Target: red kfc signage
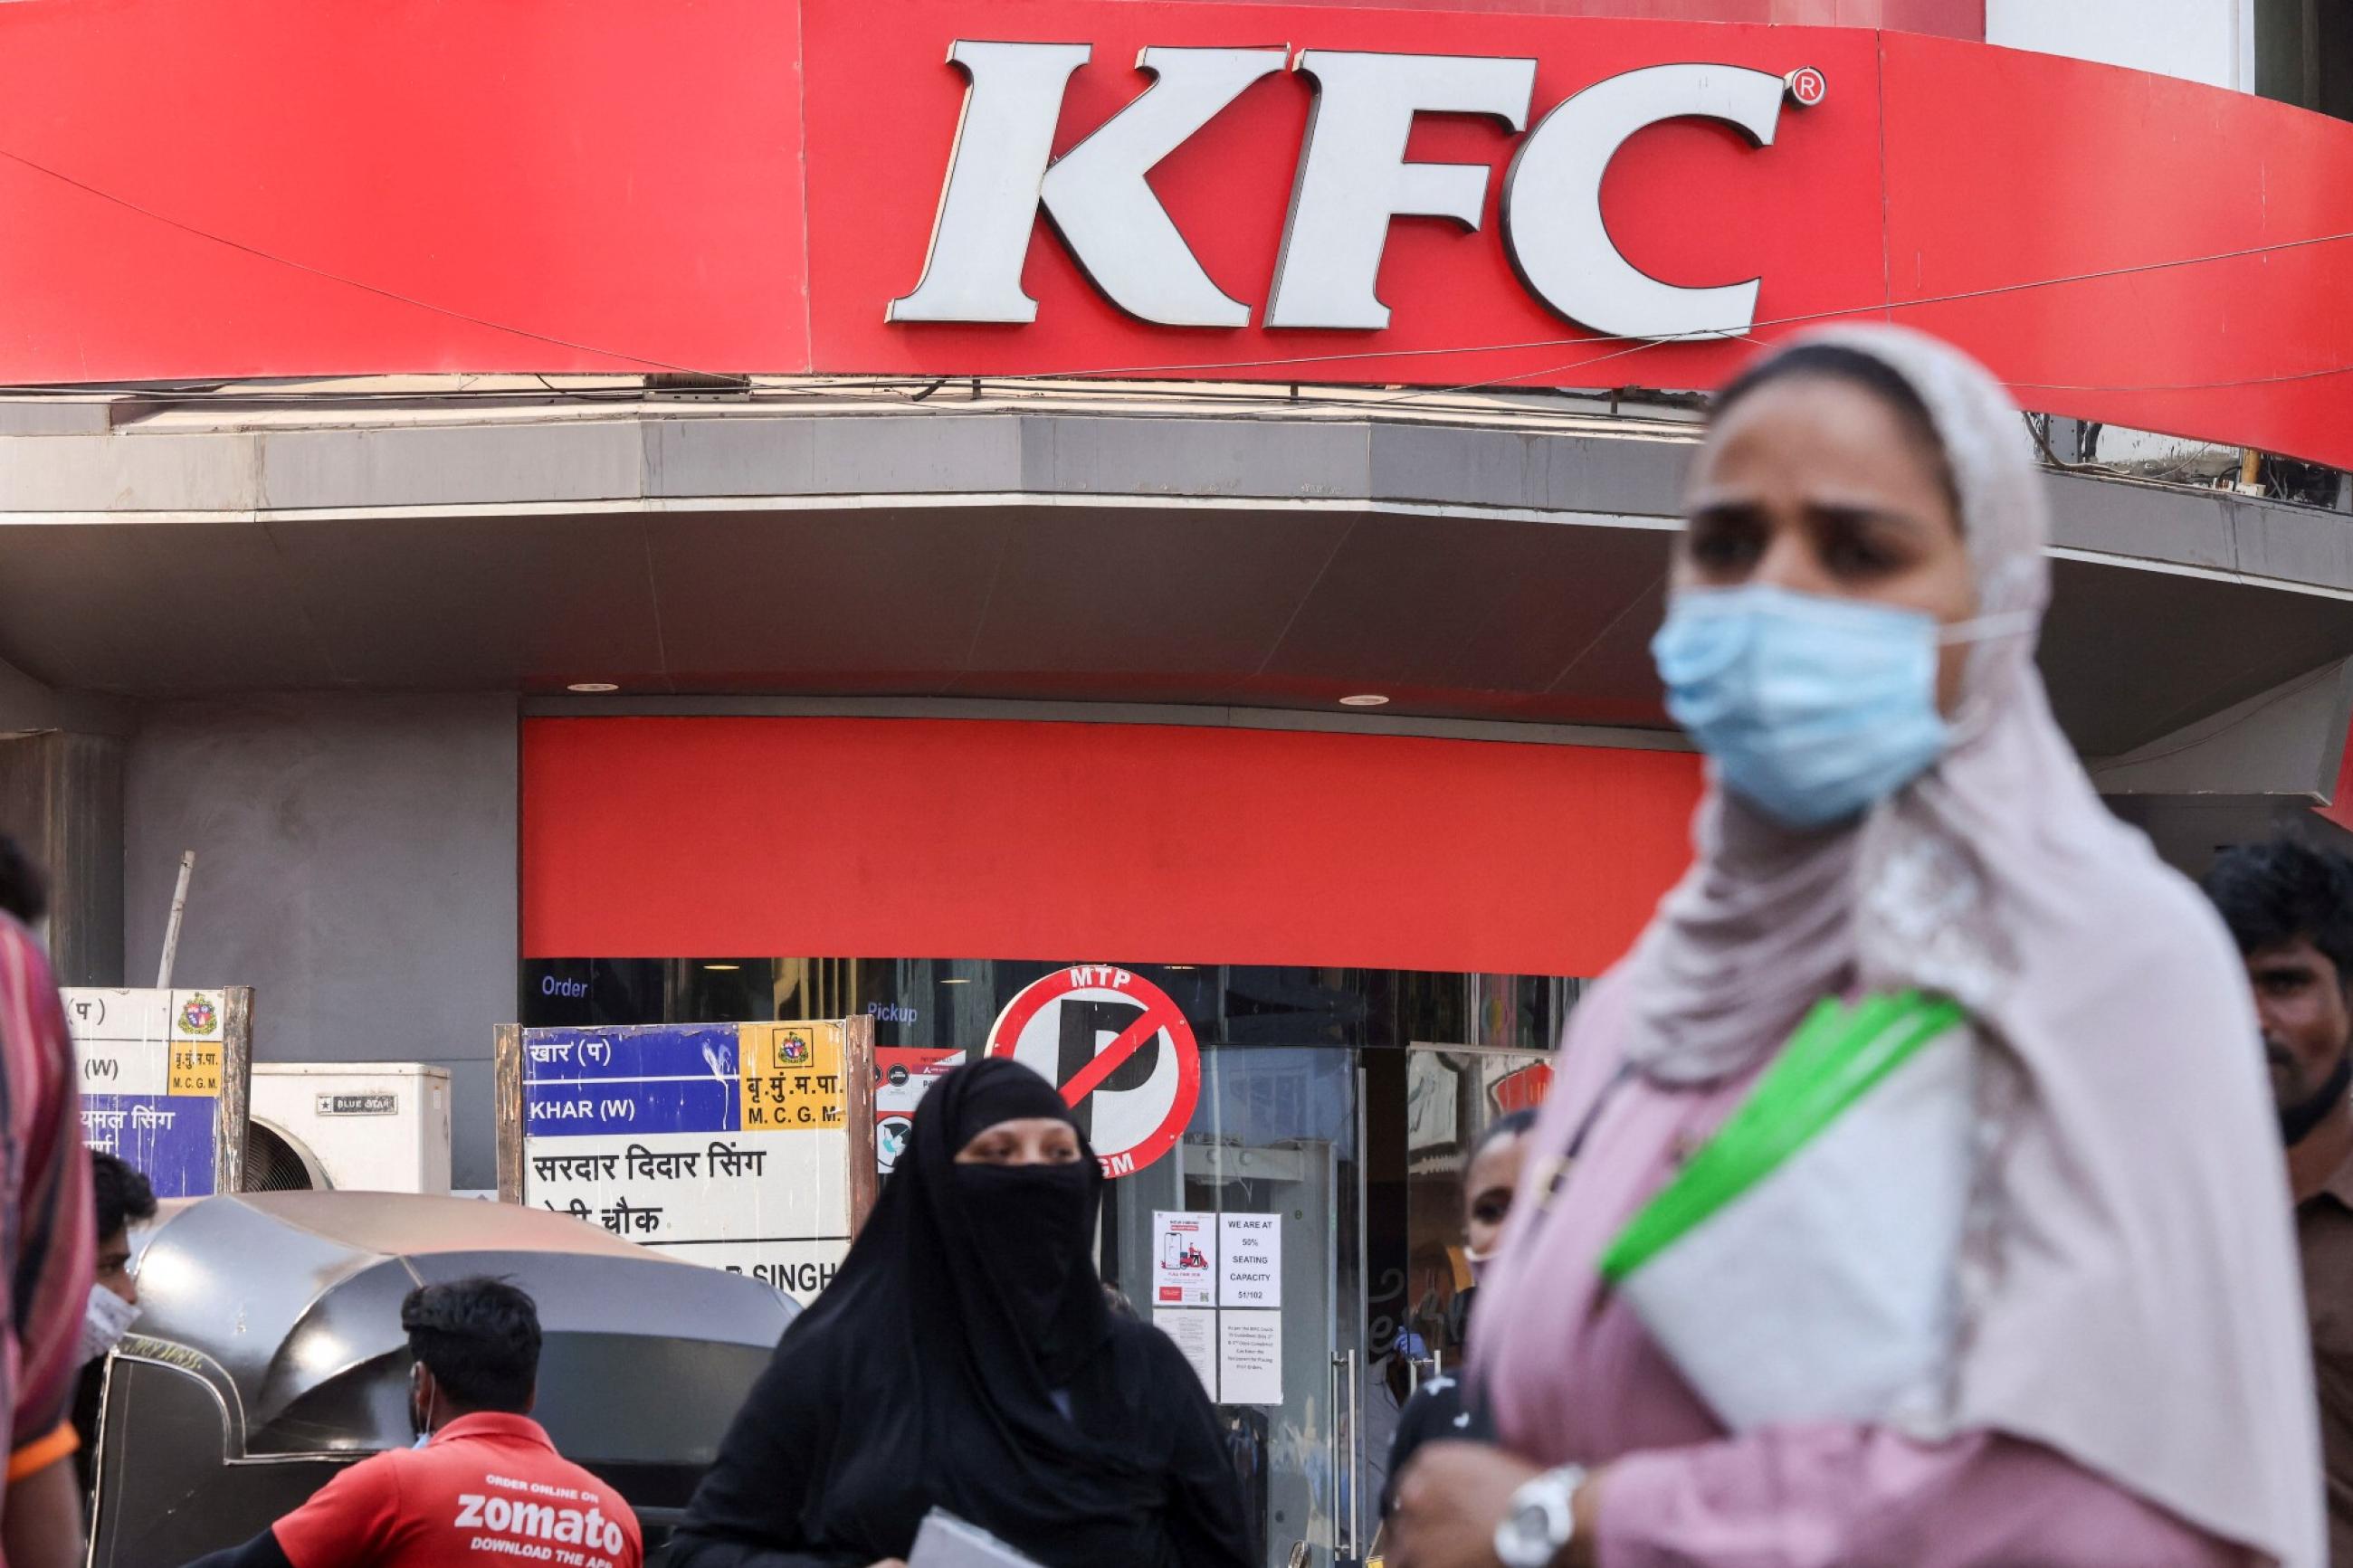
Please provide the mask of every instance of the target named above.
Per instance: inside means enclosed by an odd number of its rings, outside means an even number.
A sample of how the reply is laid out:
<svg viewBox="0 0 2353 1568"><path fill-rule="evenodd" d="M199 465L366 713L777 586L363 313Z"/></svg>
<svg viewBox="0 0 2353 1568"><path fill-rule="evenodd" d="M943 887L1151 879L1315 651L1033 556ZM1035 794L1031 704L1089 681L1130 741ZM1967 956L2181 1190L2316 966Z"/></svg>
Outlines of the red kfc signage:
<svg viewBox="0 0 2353 1568"><path fill-rule="evenodd" d="M954 0L903 0L886 49L904 70L828 69L881 47L849 10L813 3L807 14L812 359L824 368L902 374L1111 374L1402 385L1715 386L1763 340L1840 317L1898 321L1952 337L1989 361L2029 407L2353 461L2353 243L2296 244L2353 230L2353 127L2221 89L1962 42L1856 30L1709 26L1411 11L1011 0L978 15ZM987 232L976 211L1024 243L1018 294L971 293L1027 321L941 321L937 239ZM1004 66L1018 63L1058 107L1049 161L1036 164L1035 120L1006 113ZM2268 195L2226 175L2236 148L2300 174ZM975 40L1083 42L981 63ZM1719 94L1750 90L1741 114L1684 95L1699 68ZM1033 138L975 153L981 118ZM1531 163L1567 201L1535 203ZM2149 126L2179 121L2212 133L2152 138ZM1125 247L1106 247L1103 212L1121 213ZM2063 144L2092 161L2066 172L2047 156ZM1176 263L1145 279L1134 263L1146 255ZM991 171L1011 189L957 178Z"/></svg>
<svg viewBox="0 0 2353 1568"><path fill-rule="evenodd" d="M892 0L885 23L866 0L544 0L502 6L122 0L0 8L0 381L21 384L452 371L678 371L917 376L1041 374L1399 384L1712 387L1763 341L1822 318L1897 320L1952 337L1990 363L2029 406L2353 465L2353 126L2222 89L1951 39L1853 29L1663 23L1443 9L1096 0Z"/></svg>
<svg viewBox="0 0 2353 1568"><path fill-rule="evenodd" d="M1704 26L1408 11L1017 0L979 13L950 0L903 0L888 50L905 68L852 77L820 63L875 45L871 30L820 3L807 10L810 276L814 299L837 300L854 284L861 304L812 319L814 356L849 369L920 373L979 361L1004 374L1117 374L1293 382L1712 386L1746 354L1738 334L1785 316L1841 313L1884 299L1877 34L1852 30ZM1788 79L1802 70L1810 83L1853 85L1801 109Z"/></svg>

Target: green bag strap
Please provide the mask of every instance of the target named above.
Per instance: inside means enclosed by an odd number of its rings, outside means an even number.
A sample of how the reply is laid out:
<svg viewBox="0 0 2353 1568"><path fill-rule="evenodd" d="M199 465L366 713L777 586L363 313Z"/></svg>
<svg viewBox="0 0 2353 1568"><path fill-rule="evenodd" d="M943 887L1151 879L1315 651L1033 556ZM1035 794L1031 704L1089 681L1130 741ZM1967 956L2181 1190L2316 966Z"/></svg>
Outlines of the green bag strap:
<svg viewBox="0 0 2353 1568"><path fill-rule="evenodd" d="M1825 998L1810 1010L1777 1060L1725 1123L1630 1223L1599 1261L1606 1279L1612 1285L1715 1213L1764 1173L1747 1169L1768 1106L1767 1089L1775 1083L1788 1085L1815 1081L1821 1076L1821 1064L1860 1029L1883 1026L1892 1004L1901 1006L1901 998L1873 997L1854 1009L1835 998Z"/></svg>
<svg viewBox="0 0 2353 1568"><path fill-rule="evenodd" d="M1746 1100L1668 1184L1637 1213L1601 1256L1599 1266L1604 1280L1613 1287L1718 1213L1775 1170L1921 1049L1964 1020L1965 1011L1956 1001L1927 998L1916 990L1869 998L1852 1007L1830 998L1814 1006Z"/></svg>

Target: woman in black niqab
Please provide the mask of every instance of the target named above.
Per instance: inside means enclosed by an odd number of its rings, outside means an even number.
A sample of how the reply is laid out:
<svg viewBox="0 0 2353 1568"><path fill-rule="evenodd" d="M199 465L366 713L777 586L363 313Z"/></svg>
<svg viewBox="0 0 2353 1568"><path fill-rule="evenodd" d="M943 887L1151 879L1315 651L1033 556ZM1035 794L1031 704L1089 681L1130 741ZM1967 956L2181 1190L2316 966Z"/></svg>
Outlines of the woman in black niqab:
<svg viewBox="0 0 2353 1568"><path fill-rule="evenodd" d="M787 1331L727 1434L671 1545L671 1568L860 1568L905 1557L923 1517L934 1505L984 1528L1050 1568L1245 1568L1253 1559L1240 1491L1205 1394L1184 1356L1158 1329L1113 1317L1091 1257L1103 1182L1098 1163L1053 1086L1009 1059L986 1059L946 1074L925 1096L893 1174L835 1279ZM1070 1129L1048 1140L1045 1163L991 1163L978 1156L1040 1146L1005 1127L1051 1120Z"/></svg>

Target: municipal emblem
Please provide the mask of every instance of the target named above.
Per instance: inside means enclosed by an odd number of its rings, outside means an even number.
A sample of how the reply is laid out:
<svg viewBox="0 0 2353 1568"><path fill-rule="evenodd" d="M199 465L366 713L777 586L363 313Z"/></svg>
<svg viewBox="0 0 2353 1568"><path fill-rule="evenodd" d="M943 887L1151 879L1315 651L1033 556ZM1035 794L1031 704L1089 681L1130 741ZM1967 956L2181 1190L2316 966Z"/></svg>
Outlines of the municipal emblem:
<svg viewBox="0 0 2353 1568"><path fill-rule="evenodd" d="M788 1034L783 1037L779 1048L780 1061L788 1066L806 1066L811 1058L811 1047L807 1037Z"/></svg>
<svg viewBox="0 0 2353 1568"><path fill-rule="evenodd" d="M199 992L191 995L181 1008L178 1019L178 1028L182 1034L194 1037L207 1036L214 1032L217 1020L216 1009L211 999Z"/></svg>

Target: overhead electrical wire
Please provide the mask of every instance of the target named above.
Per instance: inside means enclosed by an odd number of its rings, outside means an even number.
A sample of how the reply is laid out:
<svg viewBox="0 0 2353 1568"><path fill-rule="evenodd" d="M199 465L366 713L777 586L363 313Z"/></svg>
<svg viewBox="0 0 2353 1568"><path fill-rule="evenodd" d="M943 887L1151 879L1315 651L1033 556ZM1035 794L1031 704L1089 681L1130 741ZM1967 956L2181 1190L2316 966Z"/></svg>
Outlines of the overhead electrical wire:
<svg viewBox="0 0 2353 1568"><path fill-rule="evenodd" d="M0 147L0 157L153 221L252 257L404 304L489 329L583 353L597 353L664 371L698 374L690 368L575 342L480 317L280 255L166 215L7 149Z"/></svg>
<svg viewBox="0 0 2353 1568"><path fill-rule="evenodd" d="M1365 361L1430 361L1451 355L1513 353L1552 347L1623 345L1540 368L1441 387L1419 388L1368 401L1375 405L1502 389L1667 346L1723 339L1716 331L1640 339L1616 334L1582 332L1514 342L1369 349L1309 354L942 377L939 373L874 374L819 373L829 385L871 388L922 387L926 398L944 382L1029 384L1233 371L1267 371ZM152 221L264 261L477 327L659 372L695 376L712 383L713 394L732 388L757 396L788 389L762 386L752 374L712 372L501 321L287 257L169 216L4 147L0 157ZM1936 306L2265 256L2353 240L2351 230L2189 257L2107 268L1899 300L1883 300L1754 321L1741 337L1764 330ZM108 395L149 395L183 401L379 402L537 396L521 388L445 389L322 388L267 390L251 382L213 383L202 388L174 389L168 383L75 382L0 384L0 397ZM2353 374L2352 363L2258 377L2201 383L2084 384L2010 383L2021 390L2130 393L2215 390ZM543 372L511 373L541 377L547 390L571 400L641 401L645 387L566 388L545 383ZM616 370L557 374L636 374Z"/></svg>

